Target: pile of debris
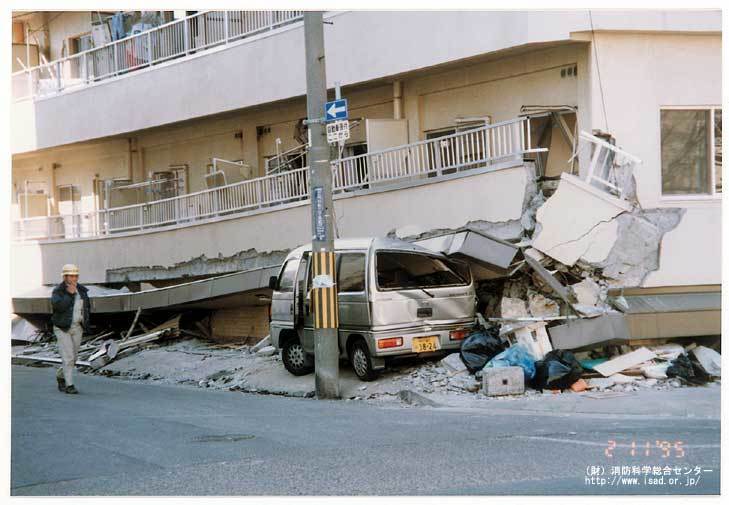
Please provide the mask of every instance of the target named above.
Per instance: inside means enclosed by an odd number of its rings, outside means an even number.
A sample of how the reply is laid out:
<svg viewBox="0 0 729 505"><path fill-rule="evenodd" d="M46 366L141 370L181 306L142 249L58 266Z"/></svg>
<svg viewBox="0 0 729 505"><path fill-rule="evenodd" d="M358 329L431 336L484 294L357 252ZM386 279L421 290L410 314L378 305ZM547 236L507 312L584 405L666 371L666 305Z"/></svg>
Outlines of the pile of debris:
<svg viewBox="0 0 729 505"><path fill-rule="evenodd" d="M110 331L106 330L96 334L84 336L79 350L77 366L93 370L99 370L111 362L152 346L158 345L158 342L179 338L186 330L180 330L180 315L150 329L142 325L138 326L140 310L138 310L130 327L125 331ZM26 347L21 351L12 355L12 360L19 362L27 362L57 364L62 363L55 340L33 344ZM46 336L43 340L49 340Z"/></svg>
<svg viewBox="0 0 729 505"><path fill-rule="evenodd" d="M573 353L567 350L553 349L542 324L534 331L520 327L517 331L500 332L494 328L476 330L464 340L459 354L452 354L444 358L428 379L433 383L444 385L451 383L451 377L461 376L462 389L474 392L479 390L486 396L522 395L529 388L539 391L570 391L578 393L592 390L614 392L634 391L644 388L668 389L685 385L698 386L721 378L721 355L711 348L694 344L685 347L674 343L631 350L623 345L628 352L611 357L599 356L603 351ZM423 392L434 392L433 388L425 386ZM480 379L480 383L474 383L473 379ZM437 375L442 370L447 373Z"/></svg>

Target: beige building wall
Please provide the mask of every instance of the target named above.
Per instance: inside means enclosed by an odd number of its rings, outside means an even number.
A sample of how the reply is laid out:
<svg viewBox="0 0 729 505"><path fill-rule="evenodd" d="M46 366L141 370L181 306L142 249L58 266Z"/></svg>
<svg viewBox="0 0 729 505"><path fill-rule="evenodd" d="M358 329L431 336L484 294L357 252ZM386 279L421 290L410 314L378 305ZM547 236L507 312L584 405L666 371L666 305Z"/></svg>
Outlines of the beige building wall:
<svg viewBox="0 0 729 505"><path fill-rule="evenodd" d="M296 121L306 116L304 97L281 104L276 104L251 111L243 111L216 118L206 118L132 134L132 144L125 138L83 143L15 156L13 160L13 190L22 189L24 179L45 180L51 189L66 184L78 185L82 195L80 212L93 211L98 205L94 179L105 179L131 177L134 182L146 180L151 172L170 170L171 166L187 165L187 192L206 190L205 175L214 157L235 161L242 161L247 165L242 167L226 164L218 165L225 171L227 183L232 183L264 175L264 159L276 154L276 137L281 139L281 152L296 146L294 136ZM392 89L390 85L380 85L353 91L347 94L350 101L350 113L353 118L388 118L392 116ZM352 129L351 143L365 142L364 121ZM20 216L16 197L12 202L14 216ZM52 194L52 214L57 213L56 195ZM136 203L130 195L128 203ZM259 135L258 130L266 132ZM58 167L51 171L54 164Z"/></svg>
<svg viewBox="0 0 729 505"><path fill-rule="evenodd" d="M13 159L12 182L12 197L11 214L20 216L22 211L18 207L17 192L23 192L25 180L46 185L50 201L50 210L52 215L58 214L58 186L73 185L77 187L81 196L79 212L96 210L98 204L94 180L128 176L129 146L127 139L117 139L62 147L28 155L17 156Z"/></svg>
<svg viewBox="0 0 729 505"><path fill-rule="evenodd" d="M45 55L46 59L50 57L50 43L48 29L49 12L33 12L15 17L14 16L12 26L13 44L25 44L25 34L26 28L30 31L29 42L32 45L36 45L39 52ZM15 53L12 60L15 62ZM25 60L24 55L20 58Z"/></svg>
<svg viewBox="0 0 729 505"><path fill-rule="evenodd" d="M434 71L403 80L404 111L409 123L411 141L425 138L425 132L455 126L456 118L475 116L490 116L493 122L516 118L522 105L578 105L578 76L561 77L561 69L576 65L581 54L587 50L585 44L573 44L548 49L536 50L479 63L474 63L443 71Z"/></svg>
<svg viewBox="0 0 729 505"><path fill-rule="evenodd" d="M92 211L98 207L94 179L126 177L130 169L133 182L146 180L151 172L168 170L172 166L187 165L187 192L206 190L205 177L213 157L245 162L245 167L221 164L229 183L264 175L265 159L277 154L276 139L280 139L279 153L297 146L294 136L297 122L306 115L305 98L300 98L211 118L204 118L130 134L132 147L127 138L85 143L16 156L13 162L13 183L19 185L31 173L49 178L49 187L65 184L78 184L82 194L81 211ZM428 71L403 79L403 114L408 123L410 141L424 139L427 131L454 126L457 117L488 115L495 121L516 118L522 105L577 105L577 77L560 77L560 70L567 66L574 66L580 52L586 50L583 44L529 52L496 60L464 65L447 71ZM393 82L343 89L343 94L349 101L351 120L393 118ZM360 121L351 130L349 145L366 142L365 121ZM51 167L54 163L61 165L54 171L56 182L50 183ZM136 203L131 195L126 203Z"/></svg>
<svg viewBox="0 0 729 505"><path fill-rule="evenodd" d="M217 342L245 342L249 344L255 343L269 334L269 319L268 313L269 309L267 305L263 306L244 306L217 310L211 314L210 319L211 339Z"/></svg>
<svg viewBox="0 0 729 505"><path fill-rule="evenodd" d="M66 11L61 13L55 13L51 12L47 14L48 21L48 28L50 43L50 61L65 57L70 55L68 45L68 39L83 35L91 32L92 12L86 12Z"/></svg>

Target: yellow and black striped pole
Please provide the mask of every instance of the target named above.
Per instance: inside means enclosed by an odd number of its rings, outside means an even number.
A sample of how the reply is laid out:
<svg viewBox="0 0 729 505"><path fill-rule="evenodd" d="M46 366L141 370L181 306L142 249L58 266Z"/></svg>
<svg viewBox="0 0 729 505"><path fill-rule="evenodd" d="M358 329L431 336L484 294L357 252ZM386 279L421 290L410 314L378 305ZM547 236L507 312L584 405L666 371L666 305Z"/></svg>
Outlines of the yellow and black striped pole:
<svg viewBox="0 0 729 505"><path fill-rule="evenodd" d="M312 296L313 300L314 328L318 329L327 329L338 328L338 310L337 289L333 279L336 279L335 270L335 253L330 251L319 251L313 253L313 275L314 279L321 279L321 283L315 280Z"/></svg>

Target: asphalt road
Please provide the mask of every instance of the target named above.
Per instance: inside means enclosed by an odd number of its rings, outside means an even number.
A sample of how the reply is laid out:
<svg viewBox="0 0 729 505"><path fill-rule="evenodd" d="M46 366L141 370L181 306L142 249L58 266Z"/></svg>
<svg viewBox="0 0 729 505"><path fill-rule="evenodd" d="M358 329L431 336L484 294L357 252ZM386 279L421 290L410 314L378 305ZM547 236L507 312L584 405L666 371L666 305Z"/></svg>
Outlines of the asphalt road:
<svg viewBox="0 0 729 505"><path fill-rule="evenodd" d="M580 494L714 494L719 492L720 454L720 420L680 418L570 416L466 412L435 408L378 407L359 402L319 401L136 383L83 375L77 380L80 396L61 395L55 388L52 369L14 366L12 389L12 456L11 495L219 495ZM633 482L610 475L612 467L639 468L647 465L682 469L680 478L674 473L655 484L647 484L642 473ZM654 446L656 440L671 442L668 454ZM604 470L596 478L586 475L591 467ZM650 455L645 455L645 442L651 443ZM618 445L610 452L611 439Z"/></svg>

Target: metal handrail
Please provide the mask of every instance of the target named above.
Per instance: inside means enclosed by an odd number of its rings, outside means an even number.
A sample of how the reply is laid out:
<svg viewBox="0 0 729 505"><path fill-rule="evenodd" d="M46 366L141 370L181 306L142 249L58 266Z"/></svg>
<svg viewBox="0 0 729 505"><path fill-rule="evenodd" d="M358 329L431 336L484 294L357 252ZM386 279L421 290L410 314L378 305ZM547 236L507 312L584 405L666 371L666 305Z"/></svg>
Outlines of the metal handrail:
<svg viewBox="0 0 729 505"><path fill-rule="evenodd" d="M296 146L278 154L274 157L264 160L266 175L271 175L281 171L282 167L289 165L294 160L287 160L283 162L279 161L284 157L292 154L298 152L296 159L303 156L308 152L309 146L308 144L300 144ZM279 160L275 167L271 168L271 165L274 160Z"/></svg>
<svg viewBox="0 0 729 505"><path fill-rule="evenodd" d="M183 57L193 52L200 52L215 46L232 42L303 19L303 11L215 11L209 10L166 23L140 33L131 35L109 43L10 74L14 90L22 85L28 87L27 94L20 96L14 91L15 101L60 92L67 88L102 80L175 58ZM47 92L42 92L39 84L42 80L54 82ZM41 79L43 72L47 72L50 79Z"/></svg>
<svg viewBox="0 0 729 505"><path fill-rule="evenodd" d="M308 199L310 191L309 167L304 167L165 199L89 212L72 216L54 216L25 219L15 222L16 238L73 238L102 235L131 230L140 230L174 224L187 224L217 216L234 214ZM433 139L332 161L333 189L335 193L371 188L380 184L425 177L428 182L437 182L441 176L454 171L462 171L485 167L508 158L522 159L525 153L547 150L531 147L528 116ZM38 235L36 223L46 219L47 236ZM71 230L65 229L70 220Z"/></svg>

